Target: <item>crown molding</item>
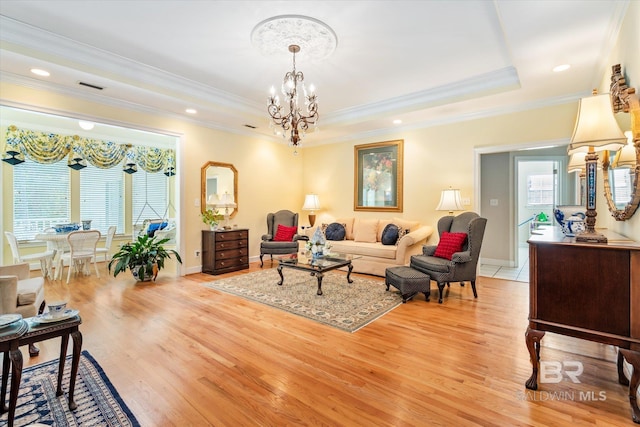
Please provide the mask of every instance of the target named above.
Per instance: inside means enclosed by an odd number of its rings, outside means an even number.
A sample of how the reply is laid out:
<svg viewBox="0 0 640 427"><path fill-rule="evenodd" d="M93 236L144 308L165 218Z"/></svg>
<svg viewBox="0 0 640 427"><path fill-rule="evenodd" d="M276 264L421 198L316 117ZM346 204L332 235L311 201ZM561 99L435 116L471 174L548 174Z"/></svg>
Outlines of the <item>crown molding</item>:
<svg viewBox="0 0 640 427"><path fill-rule="evenodd" d="M520 87L520 82L515 67L506 67L501 69L459 81L454 84L449 84L417 92L404 96L400 96L377 102L340 110L325 115L323 122L327 124L336 124L340 122L351 122L364 120L394 112L410 111L423 108L427 108L477 97L512 90Z"/></svg>
<svg viewBox="0 0 640 427"><path fill-rule="evenodd" d="M125 82L136 82L137 87L152 88L155 93L173 92L170 96L180 99L190 97L253 115L260 110L259 103L232 94L164 71L94 47L0 15L0 26L3 30L0 34L2 48L18 53L28 51L30 55L64 66L69 66L69 62L79 65L104 78L113 80L113 76L119 76L119 80ZM41 48L46 45L46 52Z"/></svg>

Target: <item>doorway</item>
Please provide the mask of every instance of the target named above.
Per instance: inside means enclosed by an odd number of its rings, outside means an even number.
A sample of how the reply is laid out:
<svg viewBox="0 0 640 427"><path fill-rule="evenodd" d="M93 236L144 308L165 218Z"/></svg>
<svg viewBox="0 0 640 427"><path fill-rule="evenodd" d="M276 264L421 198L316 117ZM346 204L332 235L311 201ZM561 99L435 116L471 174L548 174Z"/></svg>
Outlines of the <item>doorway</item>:
<svg viewBox="0 0 640 427"><path fill-rule="evenodd" d="M516 267L523 267L528 261L528 240L532 231L539 227L550 226L554 224L554 218L553 211L556 206L564 204L568 200L566 162L566 156L544 156L540 157L516 156L515 161L516 192L515 196L515 210L517 229L515 233L517 252Z"/></svg>

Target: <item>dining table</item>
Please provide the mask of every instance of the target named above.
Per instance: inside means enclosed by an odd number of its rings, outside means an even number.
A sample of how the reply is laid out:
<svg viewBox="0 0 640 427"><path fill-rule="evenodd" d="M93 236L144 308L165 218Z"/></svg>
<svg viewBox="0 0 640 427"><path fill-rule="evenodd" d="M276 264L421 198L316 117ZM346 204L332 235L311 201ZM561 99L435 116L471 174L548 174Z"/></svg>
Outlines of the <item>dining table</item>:
<svg viewBox="0 0 640 427"><path fill-rule="evenodd" d="M45 241L48 249L54 251L53 263L54 271L53 280L61 280L64 267L62 257L65 252L69 252L69 247L67 237L69 233L61 233L53 231L44 231L35 235L35 241Z"/></svg>

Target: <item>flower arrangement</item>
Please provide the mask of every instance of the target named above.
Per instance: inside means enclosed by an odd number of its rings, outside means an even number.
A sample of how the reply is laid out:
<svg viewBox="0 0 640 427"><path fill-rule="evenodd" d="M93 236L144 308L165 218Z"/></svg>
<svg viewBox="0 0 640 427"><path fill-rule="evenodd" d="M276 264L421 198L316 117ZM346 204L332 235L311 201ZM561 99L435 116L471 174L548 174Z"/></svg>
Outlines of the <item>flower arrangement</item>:
<svg viewBox="0 0 640 427"><path fill-rule="evenodd" d="M376 190L384 186L384 180L388 180L393 170L393 161L392 161L389 153L371 153L370 155L363 158L364 163L363 164L364 186L365 190Z"/></svg>
<svg viewBox="0 0 640 427"><path fill-rule="evenodd" d="M219 223L221 221L224 219L224 216L219 213L218 210L206 209L201 215L203 222L211 227L216 227Z"/></svg>

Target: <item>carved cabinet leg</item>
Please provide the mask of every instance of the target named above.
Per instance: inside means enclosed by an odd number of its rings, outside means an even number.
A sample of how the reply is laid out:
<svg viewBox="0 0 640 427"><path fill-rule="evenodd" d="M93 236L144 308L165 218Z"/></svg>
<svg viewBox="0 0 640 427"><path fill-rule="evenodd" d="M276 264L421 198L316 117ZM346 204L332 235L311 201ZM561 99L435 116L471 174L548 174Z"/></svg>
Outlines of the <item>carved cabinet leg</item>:
<svg viewBox="0 0 640 427"><path fill-rule="evenodd" d="M618 380L621 385L629 385L629 381L624 374L623 365L624 358L619 348L617 359L617 362Z"/></svg>
<svg viewBox="0 0 640 427"><path fill-rule="evenodd" d="M527 348L529 352L531 364L533 369L532 374L525 384L526 388L532 390L537 390L538 385L537 380L539 368L540 354L540 343L545 333L544 331L539 331L528 327L525 336Z"/></svg>
<svg viewBox="0 0 640 427"><path fill-rule="evenodd" d="M635 423L640 423L640 408L638 407L637 394L640 383L640 353L632 350L624 349L619 349L619 351L622 355L633 367L633 371L629 385L629 400L632 412L632 418Z"/></svg>

